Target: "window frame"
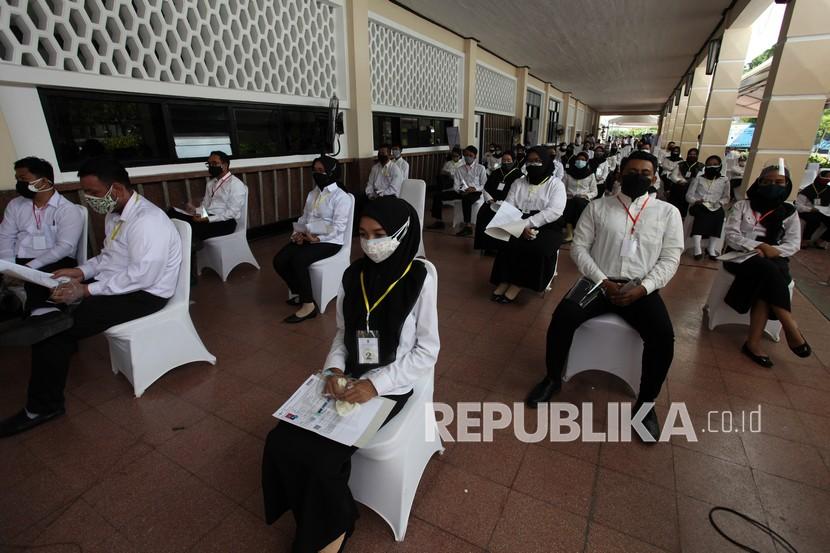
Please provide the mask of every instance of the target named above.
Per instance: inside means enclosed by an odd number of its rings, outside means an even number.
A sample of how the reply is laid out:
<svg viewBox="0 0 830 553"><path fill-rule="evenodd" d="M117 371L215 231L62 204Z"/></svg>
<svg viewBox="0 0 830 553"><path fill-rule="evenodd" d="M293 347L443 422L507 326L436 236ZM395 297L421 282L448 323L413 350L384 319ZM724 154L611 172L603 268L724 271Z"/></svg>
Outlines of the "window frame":
<svg viewBox="0 0 830 553"><path fill-rule="evenodd" d="M387 118L391 120L391 137L390 144L400 143L404 149L425 148L436 148L445 147L449 144L446 135L446 128L453 126L454 121L453 118L445 117L417 115L410 114L372 111L373 145L375 152L384 142L382 129L378 126L384 124L382 120ZM401 119L415 119L417 122L418 134L417 132L418 140L417 144L402 144L401 125ZM422 127L430 126L435 127L435 125L426 125L425 122L437 122L439 126L443 123L444 125L440 133L440 139L444 142L439 144L429 144L424 140L425 132L420 131ZM377 128L381 129L379 133L375 132Z"/></svg>

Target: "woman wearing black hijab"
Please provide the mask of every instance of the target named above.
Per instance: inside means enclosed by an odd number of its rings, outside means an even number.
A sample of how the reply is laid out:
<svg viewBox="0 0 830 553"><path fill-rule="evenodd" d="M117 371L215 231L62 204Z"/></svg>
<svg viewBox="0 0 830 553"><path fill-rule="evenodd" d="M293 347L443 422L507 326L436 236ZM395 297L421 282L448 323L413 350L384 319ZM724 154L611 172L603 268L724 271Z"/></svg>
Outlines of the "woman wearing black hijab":
<svg viewBox="0 0 830 553"><path fill-rule="evenodd" d="M756 251L757 255L741 263L724 262L724 268L736 277L725 298L725 303L741 314L750 312L749 335L741 351L756 363L765 367L773 367L773 361L761 350L761 337L768 318L781 321L790 348L798 357L808 357L812 350L801 333L791 312L789 259L800 249L800 224L794 205L786 200L793 189L788 170L782 175L776 165L765 168L747 192L747 200L738 201L730 212L725 229L726 244L732 249L738 251Z"/></svg>
<svg viewBox="0 0 830 553"><path fill-rule="evenodd" d="M527 175L517 179L513 183L505 201L522 211L527 224L520 238L511 237L509 242L504 242L494 261L490 281L497 286L492 295L491 300L501 303L512 303L523 287L540 292L544 291L554 274L558 250L562 242L562 228L559 220L565 208L566 197L563 183L553 175L553 161L544 147L534 147L528 151L526 162Z"/></svg>
<svg viewBox="0 0 830 553"><path fill-rule="evenodd" d="M492 171L488 177L484 190L485 203L479 209L475 231L474 248L485 252L493 252L499 249L503 242L488 236L484 232L495 214L492 204L503 201L507 196L514 181L522 176L522 171L514 159L513 152L509 150L502 154L500 161L501 165Z"/></svg>
<svg viewBox="0 0 830 553"><path fill-rule="evenodd" d="M796 199L796 206L800 217L805 223L803 239L810 245L814 245L818 247L825 247L830 240L830 216L826 215L818 210L819 207L830 207L830 169L822 169L811 184L801 190ZM822 223L825 227L825 232L816 240L812 242L812 237L819 228Z"/></svg>
<svg viewBox="0 0 830 553"><path fill-rule="evenodd" d="M407 202L396 197L382 197L367 204L360 220L361 245L365 254L346 270L337 300L337 331L325 365L328 374L325 392L331 397L362 404L378 394L396 402L386 422L397 414L411 395L413 384L433 370L439 350L437 310L437 281L427 270L426 261L416 258L420 242L420 225L417 213ZM349 488L350 458L357 449L281 421L268 435L263 458L262 479L266 522L272 524L290 508L297 524L292 553L342 551L345 541L352 532L358 512ZM357 339L368 329L377 337L377 363L363 363ZM344 392L339 392L335 381L344 376L353 379Z"/></svg>
<svg viewBox="0 0 830 553"><path fill-rule="evenodd" d="M588 154L583 151L574 156L566 166L564 182L567 195L567 203L561 221L563 225L571 225L566 241L570 241L573 230L576 226L580 216L591 200L595 199L598 195L598 183L593 170L589 164Z"/></svg>

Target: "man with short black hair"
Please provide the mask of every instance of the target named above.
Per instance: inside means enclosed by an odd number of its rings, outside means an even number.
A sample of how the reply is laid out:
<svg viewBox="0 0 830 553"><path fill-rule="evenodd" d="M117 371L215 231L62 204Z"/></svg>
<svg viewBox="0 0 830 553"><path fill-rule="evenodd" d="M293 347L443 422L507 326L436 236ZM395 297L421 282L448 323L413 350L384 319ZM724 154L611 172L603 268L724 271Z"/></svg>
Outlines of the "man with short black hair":
<svg viewBox="0 0 830 553"><path fill-rule="evenodd" d="M400 143L396 143L392 145L391 152L391 160L399 170L403 181L404 181L410 178L410 165L402 156L402 147Z"/></svg>
<svg viewBox="0 0 830 553"><path fill-rule="evenodd" d="M444 229L442 210L443 201L461 200L464 222L464 226L457 236L467 236L472 235L471 215L472 207L481 196L487 180L487 175L485 167L477 162L478 149L469 144L463 151L464 165L456 169L454 176L454 186L452 190L444 191L434 195L431 213L436 222L427 227L433 229Z"/></svg>
<svg viewBox="0 0 830 553"><path fill-rule="evenodd" d="M642 376L635 411L644 403L655 402L672 362L674 349L674 332L668 312L659 292L675 275L684 247L682 222L677 208L647 192L657 179L657 159L647 153L638 150L627 157L621 169L622 181L620 193L614 196L606 196L590 203L580 218L571 248L571 255L583 277L589 280L591 285L600 285L604 292L582 306L576 298L565 297L554 311L547 335L547 376L529 392L526 402L530 408L549 400L561 388L562 376L575 332L582 323L605 313L616 313L639 333L643 341ZM653 407L645 415L643 424L655 442L660 437L660 427Z"/></svg>
<svg viewBox="0 0 830 553"><path fill-rule="evenodd" d="M51 298L53 302L76 306L69 317L69 329L47 336L37 336L36 329L26 325L7 331L33 337L31 373L26 406L16 414L0 422L0 438L23 432L64 414L64 391L72 353L76 351L78 340L98 334L113 326L148 315L163 308L176 289L182 256L182 245L178 231L162 210L134 191L126 170L115 160L98 158L85 162L78 174L87 204L94 211L105 216L105 239L101 253L77 268L57 270L53 276L57 279L67 279L54 289Z"/></svg>

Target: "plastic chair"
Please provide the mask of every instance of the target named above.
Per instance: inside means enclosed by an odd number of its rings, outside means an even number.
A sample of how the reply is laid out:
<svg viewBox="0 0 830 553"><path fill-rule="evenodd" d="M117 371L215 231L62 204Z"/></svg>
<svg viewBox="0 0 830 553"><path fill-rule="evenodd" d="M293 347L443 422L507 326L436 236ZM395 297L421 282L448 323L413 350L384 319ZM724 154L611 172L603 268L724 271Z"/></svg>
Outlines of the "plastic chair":
<svg viewBox="0 0 830 553"><path fill-rule="evenodd" d="M638 332L616 314L608 313L589 320L582 324L575 333L568 357L566 370L562 380L567 381L574 375L589 370L597 370L612 374L626 382L636 398L639 391L642 369L643 342Z"/></svg>
<svg viewBox="0 0 830 553"><path fill-rule="evenodd" d="M452 226L457 227L463 223L463 217L462 200L450 200L453 207L453 221ZM476 225L477 215L479 210L484 203L483 195L472 205L471 218L470 222L472 225Z"/></svg>
<svg viewBox="0 0 830 553"><path fill-rule="evenodd" d="M693 250L693 243L691 239L691 233L694 222L694 216L689 213L684 220L683 228L684 232L684 253ZM702 239L701 246L705 254L709 241L715 240L715 250L718 252L722 252L725 238L725 220L721 236L718 238L714 238Z"/></svg>
<svg viewBox="0 0 830 553"><path fill-rule="evenodd" d="M182 258L175 293L163 309L150 315L111 327L104 334L108 340L112 369L114 373L122 372L132 384L136 397L141 397L147 388L171 369L190 362L205 361L215 365L216 357L207 351L192 323L189 312L190 268L191 227L183 221L173 220L181 238L182 246Z"/></svg>
<svg viewBox="0 0 830 553"><path fill-rule="evenodd" d="M327 305L338 293L344 271L350 266L351 246L350 229L354 228L354 220L355 200L353 194L348 194L351 203L350 214L344 237L344 243L339 251L334 255L311 264L309 268L313 297L321 314L325 311ZM294 296L289 291L289 297Z"/></svg>
<svg viewBox="0 0 830 553"><path fill-rule="evenodd" d="M403 541L407 530L409 514L419 482L428 462L436 452L443 453L444 449L440 439L432 405L434 386L434 368L413 386L413 393L401 411L373 437L367 445L357 450L352 458L349 485L355 500L369 507L385 520L392 530L396 541ZM436 271L433 265L427 261L427 270L435 277ZM431 426L433 439L427 439L427 430Z"/></svg>
<svg viewBox="0 0 830 553"><path fill-rule="evenodd" d="M249 263L259 270L260 266L253 255L247 240L247 233L248 192L246 187L245 200L240 218L236 222L236 227L233 233L228 235L215 237L204 240L202 249L197 252L197 269L200 276L204 268L210 268L220 276L223 282L227 282L227 277L234 268L243 263Z"/></svg>
<svg viewBox="0 0 830 553"><path fill-rule="evenodd" d="M721 264L713 282L706 305L704 305L704 312L707 316L709 330L713 330L719 326L729 324L749 326L750 320L750 313L740 314L731 307L724 303L724 299L735 278L732 274L727 271ZM768 320L764 332L774 341L779 343L782 326L779 321ZM791 281L789 288L791 299L794 291L794 281Z"/></svg>
<svg viewBox="0 0 830 553"><path fill-rule="evenodd" d="M418 179L408 179L403 182L401 189L400 197L412 205L418 214L421 232L421 239L418 254L418 256L425 257L425 252L423 238L424 210L425 203L426 185L425 181Z"/></svg>

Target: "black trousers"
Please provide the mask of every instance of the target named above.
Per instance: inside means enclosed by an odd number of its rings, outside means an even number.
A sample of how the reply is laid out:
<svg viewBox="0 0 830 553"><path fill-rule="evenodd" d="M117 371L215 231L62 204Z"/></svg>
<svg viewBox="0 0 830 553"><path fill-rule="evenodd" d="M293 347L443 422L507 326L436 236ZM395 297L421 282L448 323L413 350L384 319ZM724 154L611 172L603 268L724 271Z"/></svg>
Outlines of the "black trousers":
<svg viewBox="0 0 830 553"><path fill-rule="evenodd" d="M557 381L561 380L575 332L582 323L606 313L614 313L620 316L639 333L644 343L642 361L642 373L638 400L645 402L654 401L659 394L673 359L674 349L674 331L668 312L659 293L656 291L625 307L615 306L602 295L583 309L575 302L565 299L559 304L553 314L547 334L546 364L549 377Z"/></svg>
<svg viewBox="0 0 830 553"><path fill-rule="evenodd" d="M566 224L570 224L575 228L582 213L589 203L587 199L580 197L574 197L567 200L565 209L562 216L558 222L564 227Z"/></svg>
<svg viewBox="0 0 830 553"><path fill-rule="evenodd" d="M746 314L759 299L765 301L771 306L782 308L788 311L792 310L789 288L792 279L789 270L789 261L788 257L765 258L755 256L739 264L730 262L724 263L724 268L736 277L725 296L724 302L741 314ZM768 318L772 320L778 320L771 309Z"/></svg>
<svg viewBox="0 0 830 553"><path fill-rule="evenodd" d="M482 196L481 192L473 192L463 194L454 190L447 190L434 195L431 210L432 217L438 220L442 220L442 205L444 201L461 200L464 223L469 224L471 220L471 213L473 204Z"/></svg>
<svg viewBox="0 0 830 553"><path fill-rule="evenodd" d="M58 307L57 305L49 304L47 300L50 298L51 290L42 286L26 282L24 286L26 294L26 313L31 313L32 310L43 307ZM77 266L76 258L66 257L53 263L44 266L38 269L44 272L51 273L64 268L73 268ZM28 263L32 259L17 258L16 263L22 265Z"/></svg>
<svg viewBox="0 0 830 553"><path fill-rule="evenodd" d="M309 266L315 262L333 256L341 249L341 245L328 243L300 244L289 243L278 252L273 260L273 268L286 283L291 291L299 296L301 303L313 303L313 298L309 270Z"/></svg>
<svg viewBox="0 0 830 553"><path fill-rule="evenodd" d="M139 291L121 295L105 296L92 296L84 299L73 313L74 323L72 328L32 345L32 365L28 393L27 409L34 413L49 413L64 407L64 392L71 355L77 348L78 340L98 334L113 326L148 315L162 309L168 300L143 291Z"/></svg>
<svg viewBox="0 0 830 553"><path fill-rule="evenodd" d="M187 215L182 214L171 208L166 212L171 219L177 219L188 223L192 229L194 239L202 241L206 239L230 234L234 232L236 228L236 221L232 219L214 222L202 222L194 221L192 217Z"/></svg>
<svg viewBox="0 0 830 553"><path fill-rule="evenodd" d="M825 225L825 230L820 237L821 240L830 241L830 218L818 212L809 212L805 213L799 213L800 218L805 221L805 227L803 235L803 240L810 240L822 223Z"/></svg>

